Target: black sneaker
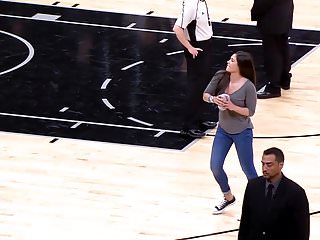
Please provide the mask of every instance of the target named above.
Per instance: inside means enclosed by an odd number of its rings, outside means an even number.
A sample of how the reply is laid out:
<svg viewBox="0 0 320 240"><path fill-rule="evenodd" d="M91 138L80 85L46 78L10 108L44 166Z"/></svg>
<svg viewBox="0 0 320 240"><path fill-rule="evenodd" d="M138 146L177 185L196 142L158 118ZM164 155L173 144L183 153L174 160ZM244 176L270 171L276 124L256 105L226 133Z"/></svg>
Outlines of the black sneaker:
<svg viewBox="0 0 320 240"><path fill-rule="evenodd" d="M224 198L220 203L215 206L213 213L214 215L221 214L223 212L225 208L234 204L236 200L234 196L233 195L233 199L229 201Z"/></svg>

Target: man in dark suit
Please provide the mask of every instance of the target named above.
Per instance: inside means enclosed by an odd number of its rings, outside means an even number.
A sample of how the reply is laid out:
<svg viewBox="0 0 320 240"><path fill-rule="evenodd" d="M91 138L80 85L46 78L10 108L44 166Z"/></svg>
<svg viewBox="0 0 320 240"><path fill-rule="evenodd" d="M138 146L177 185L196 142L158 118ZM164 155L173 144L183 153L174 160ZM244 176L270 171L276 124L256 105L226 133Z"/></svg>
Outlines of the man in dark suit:
<svg viewBox="0 0 320 240"><path fill-rule="evenodd" d="M309 206L307 197L303 188L296 183L284 176L281 171L284 163L284 156L281 150L273 147L264 151L262 158L262 166L263 176L250 180L247 185L243 201L241 220L238 236L238 240L282 240L286 239L295 240L309 240L310 223Z"/></svg>
<svg viewBox="0 0 320 240"><path fill-rule="evenodd" d="M263 92L258 93L258 98L263 99L272 98L281 96L281 88L285 90L290 89L291 73L290 74L291 67L288 38L290 30L292 29L293 15L294 5L292 0L255 0L251 12L251 21L257 21L257 26L262 38L262 42L264 58L264 68L269 82Z"/></svg>

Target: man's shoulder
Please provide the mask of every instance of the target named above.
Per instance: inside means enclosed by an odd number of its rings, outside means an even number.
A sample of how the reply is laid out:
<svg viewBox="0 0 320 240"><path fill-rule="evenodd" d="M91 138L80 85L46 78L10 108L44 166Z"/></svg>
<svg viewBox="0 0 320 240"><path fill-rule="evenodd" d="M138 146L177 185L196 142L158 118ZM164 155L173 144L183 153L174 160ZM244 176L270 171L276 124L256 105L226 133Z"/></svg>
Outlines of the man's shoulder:
<svg viewBox="0 0 320 240"><path fill-rule="evenodd" d="M251 179L248 181L248 185L253 186L265 183L265 178L262 176L261 176Z"/></svg>
<svg viewBox="0 0 320 240"><path fill-rule="evenodd" d="M285 185L289 188L293 190L299 191L303 191L304 193L304 190L302 186L301 186L296 182L285 176L284 175L282 180L284 185Z"/></svg>

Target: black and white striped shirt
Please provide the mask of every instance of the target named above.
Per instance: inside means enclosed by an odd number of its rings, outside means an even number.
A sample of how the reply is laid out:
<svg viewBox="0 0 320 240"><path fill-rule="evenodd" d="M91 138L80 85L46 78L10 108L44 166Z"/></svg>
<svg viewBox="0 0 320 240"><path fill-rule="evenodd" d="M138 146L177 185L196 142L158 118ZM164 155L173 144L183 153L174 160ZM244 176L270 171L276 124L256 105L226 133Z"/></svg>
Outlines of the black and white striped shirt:
<svg viewBox="0 0 320 240"><path fill-rule="evenodd" d="M175 25L176 25L184 29L185 37L190 41L202 41L210 39L212 37L213 33L212 27L209 15L207 4L205 0L183 0L182 8L182 12L176 21Z"/></svg>

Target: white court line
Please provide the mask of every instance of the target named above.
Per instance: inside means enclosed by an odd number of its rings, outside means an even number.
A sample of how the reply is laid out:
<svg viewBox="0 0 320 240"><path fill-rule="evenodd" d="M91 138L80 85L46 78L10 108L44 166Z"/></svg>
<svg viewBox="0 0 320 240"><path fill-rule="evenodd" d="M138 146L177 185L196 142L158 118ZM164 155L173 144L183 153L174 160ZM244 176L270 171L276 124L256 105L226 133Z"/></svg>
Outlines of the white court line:
<svg viewBox="0 0 320 240"><path fill-rule="evenodd" d="M18 36L11 33L10 33L3 31L0 30L0 33L2 33L10 36L19 40L24 43L27 47L29 51L29 53L26 59L21 63L12 68L2 72L0 72L0 75L2 75L15 70L25 65L33 58L34 54L34 49L30 43L24 39ZM3 62L3 59L2 60Z"/></svg>
<svg viewBox="0 0 320 240"><path fill-rule="evenodd" d="M132 23L130 24L125 28L131 28L136 25L136 23Z"/></svg>
<svg viewBox="0 0 320 240"><path fill-rule="evenodd" d="M167 53L165 54L168 56L179 54L184 52L185 51L182 50L178 51Z"/></svg>
<svg viewBox="0 0 320 240"><path fill-rule="evenodd" d="M73 129L76 128L82 124L82 122L79 122L77 123L70 127Z"/></svg>
<svg viewBox="0 0 320 240"><path fill-rule="evenodd" d="M154 134L154 137L159 137L165 133L164 131L162 131L158 132L155 136Z"/></svg>
<svg viewBox="0 0 320 240"><path fill-rule="evenodd" d="M301 43L289 42L290 45L304 46L308 46L315 47L318 45L316 44L311 44L305 43Z"/></svg>
<svg viewBox="0 0 320 240"><path fill-rule="evenodd" d="M262 40L261 39L257 39L243 38L233 37L217 36L213 36L215 38L222 39L237 40L246 41L257 42L261 42L262 44ZM294 42L289 42L289 44L301 46L317 46L317 44L302 43Z"/></svg>
<svg viewBox="0 0 320 240"><path fill-rule="evenodd" d="M319 45L308 52L303 56L291 65L292 70L294 68L301 62L314 52L320 48L320 43ZM260 93L264 91L266 87L266 85L265 85L256 92L259 93Z"/></svg>
<svg viewBox="0 0 320 240"><path fill-rule="evenodd" d="M245 46L249 46L262 45L262 41L261 43L256 43L240 44L231 44L227 46L229 47L234 47ZM317 46L316 44L312 44L302 43L304 44L298 43L291 43L289 42L290 45L306 46L310 46L313 47Z"/></svg>
<svg viewBox="0 0 320 240"><path fill-rule="evenodd" d="M44 117L30 115L16 114L15 114L0 112L0 115L5 116L17 117L33 119L37 119L55 121L66 122L77 123L79 122L90 125L104 126L111 127L123 128L130 129L135 129L139 130L152 131L161 132L161 131L180 134L180 131L173 130L159 129L155 128L139 127L134 126L122 125L112 124L95 122L87 121L83 121L67 119L56 118Z"/></svg>
<svg viewBox="0 0 320 240"><path fill-rule="evenodd" d="M100 27L105 28L120 29L134 31L149 32L158 33L162 33L175 35L176 34L172 31L166 31L150 29L138 28L132 28L117 26L112 25L96 24L78 22L68 21L57 20L53 20L33 19L29 17L19 16L14 15L0 14L0 16L4 17L8 17L22 19L30 19L36 21L44 21L57 23L61 23L77 25L85 26ZM213 38L222 39L238 40L251 41L260 42L263 40L256 39L244 38L232 37L222 36L218 36L214 35ZM299 43L291 42L292 44L303 45L309 46L311 44L303 43ZM300 29L303 30L309 30L307 29Z"/></svg>
<svg viewBox="0 0 320 240"><path fill-rule="evenodd" d="M29 4L50 7L56 8L60 8L62 7L68 9L74 9L74 7L64 6L62 6L49 4L33 3L29 3L25 2L22 4ZM128 14L133 15L144 16L142 17L149 16L150 15L146 15L145 12L141 13L137 13L125 11L112 11L112 13L124 14L128 15ZM254 26L255 28L256 24L257 23L250 22L252 23L244 23L234 22L229 19L229 21L227 22L218 22L220 23L237 25ZM81 7L83 6L79 7L76 9L88 11L89 10L93 12L97 12L95 11L101 12L108 13L111 11L100 9L93 9L83 8ZM175 15L169 14L171 15L153 15L149 17L164 18L176 18L176 15ZM301 28L297 27L299 28L293 28L296 30L305 30L320 31L320 28L310 27L305 28ZM12 2L21 3L21 1L14 0L10 0L10 2Z"/></svg>
<svg viewBox="0 0 320 240"><path fill-rule="evenodd" d="M132 117L128 117L127 119L141 124L145 125L150 127L154 125L153 124L142 121Z"/></svg>
<svg viewBox="0 0 320 240"><path fill-rule="evenodd" d="M110 109L115 109L115 107L107 100L109 99L102 99L102 100L106 106Z"/></svg>
<svg viewBox="0 0 320 240"><path fill-rule="evenodd" d="M164 31L148 29L138 28L130 28L118 26L101 24L96 24L77 22L70 21L54 20L47 20L33 19L29 17L19 16L12 15L0 14L0 16L5 17L9 17L14 18L31 20L38 21L44 21L56 23L70 24L75 25L85 26L98 27L105 28L118 29L134 31L150 32L159 33L175 34L174 32L170 31Z"/></svg>
<svg viewBox="0 0 320 240"><path fill-rule="evenodd" d="M295 62L293 63L291 67L293 68L295 67L306 58L314 52L320 48L320 44L318 45L314 48L308 52L303 56Z"/></svg>
<svg viewBox="0 0 320 240"><path fill-rule="evenodd" d="M228 47L232 47L247 46L255 46L262 45L262 43L250 43L246 44L229 44Z"/></svg>
<svg viewBox="0 0 320 240"><path fill-rule="evenodd" d="M64 112L68 110L69 108L70 107L65 107L60 110L58 111L60 112Z"/></svg>
<svg viewBox="0 0 320 240"><path fill-rule="evenodd" d="M266 85L265 85L256 92L259 93L264 92L264 91L266 87Z"/></svg>
<svg viewBox="0 0 320 240"><path fill-rule="evenodd" d="M320 43L319 45L308 52L303 56L291 65L292 70L294 68L301 62L314 52L320 48ZM259 93L260 93L264 91L266 87L266 85L265 85L256 92Z"/></svg>
<svg viewBox="0 0 320 240"><path fill-rule="evenodd" d="M122 71L127 70L128 70L128 69L140 64L144 63L144 61L139 61L135 63L134 63L122 68L121 70L124 70Z"/></svg>
<svg viewBox="0 0 320 240"><path fill-rule="evenodd" d="M159 43L164 43L169 40L165 38L161 40L160 39Z"/></svg>
<svg viewBox="0 0 320 240"><path fill-rule="evenodd" d="M107 78L103 83L101 87L101 89L106 89L107 86L111 80L110 78Z"/></svg>
<svg viewBox="0 0 320 240"><path fill-rule="evenodd" d="M31 17L32 19L47 20L56 20L62 16L60 15L46 14L36 13L35 15Z"/></svg>
<svg viewBox="0 0 320 240"><path fill-rule="evenodd" d="M220 36L213 36L213 38L222 39L236 40L245 41L258 42L262 42L262 40L260 39L242 38L238 37L234 37Z"/></svg>

